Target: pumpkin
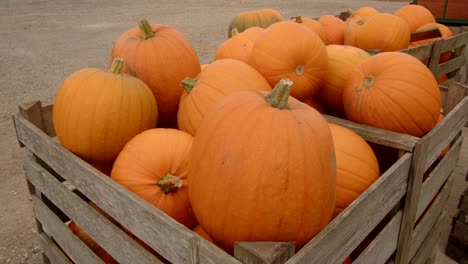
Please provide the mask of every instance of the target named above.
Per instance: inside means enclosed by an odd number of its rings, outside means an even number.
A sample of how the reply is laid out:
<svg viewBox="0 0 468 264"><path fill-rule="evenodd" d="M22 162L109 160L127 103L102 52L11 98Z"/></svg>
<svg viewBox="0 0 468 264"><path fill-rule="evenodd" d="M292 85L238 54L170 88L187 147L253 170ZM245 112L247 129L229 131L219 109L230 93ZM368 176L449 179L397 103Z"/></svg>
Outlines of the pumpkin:
<svg viewBox="0 0 468 264"><path fill-rule="evenodd" d="M324 15L319 18L318 22L324 27L326 34L326 43L327 45L331 44L335 44L340 45L344 44L344 32L346 28L346 23L342 20L335 16L331 15Z"/></svg>
<svg viewBox="0 0 468 264"><path fill-rule="evenodd" d="M236 59L248 63L253 44L257 37L264 29L259 27L252 27L232 37L225 41L220 45L216 51L215 55L214 60L227 59Z"/></svg>
<svg viewBox="0 0 468 264"><path fill-rule="evenodd" d="M363 138L351 130L341 126L333 124L329 124L333 139L335 149L337 174L336 172L336 196L335 207L333 217L335 217L363 193L372 183L376 181L379 176L379 167L377 159L372 149Z"/></svg>
<svg viewBox="0 0 468 264"><path fill-rule="evenodd" d="M155 99L147 85L137 78L121 73L123 60L119 58L113 61L111 68L108 72L98 69L88 68L77 71L64 80L56 94L53 111L53 124L58 139L63 146L90 163L111 164L128 141L142 131L155 127L158 119L158 106Z"/></svg>
<svg viewBox="0 0 468 264"><path fill-rule="evenodd" d="M343 262L343 264L352 264L352 259L349 257L347 257Z"/></svg>
<svg viewBox="0 0 468 264"><path fill-rule="evenodd" d="M441 97L437 82L428 68L417 59L407 54L399 52L384 52L373 56L357 66L344 90L344 107L347 117L354 122L362 123L396 132L404 133L420 137L432 129L436 125L441 107Z"/></svg>
<svg viewBox="0 0 468 264"><path fill-rule="evenodd" d="M395 51L407 48L410 42L410 32L407 23L401 18L391 14L381 13L372 16L362 17L356 20L351 20L349 24L347 24L350 28L345 31L345 44L357 47L366 50Z"/></svg>
<svg viewBox="0 0 468 264"><path fill-rule="evenodd" d="M234 35L242 32L251 27L257 27L266 28L272 24L284 20L283 16L277 11L273 9L260 9L258 10L254 10L242 12L236 15L231 21L228 28L228 38L230 38Z"/></svg>
<svg viewBox="0 0 468 264"><path fill-rule="evenodd" d="M290 80L282 79L269 94L258 90L241 91L228 96L218 103L206 118L195 135L191 161L189 165L189 196L195 214L200 223L215 243L228 252L232 254L235 241L294 241L297 249L301 247L329 223L333 210L335 195L335 166L332 140L330 130L324 118L317 112L289 95L292 84Z"/></svg>
<svg viewBox="0 0 468 264"><path fill-rule="evenodd" d="M355 15L363 17L364 16L372 16L380 13L379 11L372 7L366 6L364 6L353 12L354 14Z"/></svg>
<svg viewBox="0 0 468 264"><path fill-rule="evenodd" d="M125 59L126 63L124 72L135 76L144 81L151 89L158 102L159 110L159 120L158 127L175 127L179 100L183 90L180 86L182 79L188 76L195 77L201 70L198 58L193 48L186 38L177 30L169 26L158 24L154 24L150 25L147 20L141 20L139 26L131 29L120 36L115 43L111 57L121 57Z"/></svg>
<svg viewBox="0 0 468 264"><path fill-rule="evenodd" d="M93 163L89 165L91 165L102 173L108 176L110 176L110 175L112 168L113 164L105 164Z"/></svg>
<svg viewBox="0 0 468 264"><path fill-rule="evenodd" d="M327 37L325 29L317 20L300 16L295 16L297 17L292 17L291 20L292 21L305 26L315 32L320 38L323 42L325 44L327 44Z"/></svg>
<svg viewBox="0 0 468 264"><path fill-rule="evenodd" d="M314 98L315 97L310 97L310 98L302 102L310 106L316 110L320 113L323 114L325 113L325 109L321 102Z"/></svg>
<svg viewBox="0 0 468 264"><path fill-rule="evenodd" d="M272 87L283 78L287 78L294 82L294 86L290 94L299 100L305 100L311 97L326 80L328 67L325 45L315 33L303 26L290 21L282 21L274 24L267 28L258 36L251 53L249 64L262 74Z"/></svg>
<svg viewBox="0 0 468 264"><path fill-rule="evenodd" d="M111 178L154 206L158 208L188 228L192 228L198 223L192 212L188 196L187 178L187 174L190 150L192 145L193 137L187 133L179 130L173 129L157 128L145 131L135 137L127 144L119 155L115 163L111 173Z"/></svg>
<svg viewBox="0 0 468 264"><path fill-rule="evenodd" d="M193 231L205 239L212 243L214 243L214 242L211 238L206 232L200 224L197 225L197 226L192 229L192 231Z"/></svg>
<svg viewBox="0 0 468 264"><path fill-rule="evenodd" d="M448 38L453 36L453 34L451 30L446 26L442 24L436 23L430 23L422 26L417 29L417 31L430 29L434 28L438 28L441 33L441 37L435 38L426 39L418 41L412 42L415 46L425 45L426 44L431 43L437 40ZM447 52L442 53L439 60L439 64L445 62L449 60L451 55L451 51L447 51Z"/></svg>
<svg viewBox="0 0 468 264"><path fill-rule="evenodd" d="M439 85L444 83L445 82L449 80L448 76L445 74L442 75L436 78L436 80Z"/></svg>
<svg viewBox="0 0 468 264"><path fill-rule="evenodd" d="M434 17L430 11L426 7L419 5L406 5L394 12L394 16L395 15L405 20L409 27L410 32L415 32L420 27L425 24L431 23L435 23L436 21Z"/></svg>
<svg viewBox="0 0 468 264"><path fill-rule="evenodd" d="M354 69L358 64L370 57L368 53L361 49L355 47L343 45L329 45L326 47L328 58L328 78L323 87L317 92L317 97L329 107L338 110L343 109L343 90L349 78L350 79Z"/></svg>
<svg viewBox="0 0 468 264"><path fill-rule="evenodd" d="M208 62L207 64L201 64L200 66L202 72L205 68L209 66Z"/></svg>
<svg viewBox="0 0 468 264"><path fill-rule="evenodd" d="M270 86L260 73L246 63L232 59L223 59L212 62L210 66L197 76L196 80L188 78L183 81L182 85L185 89L180 100L178 115L178 128L193 135L194 136L205 117L211 110L216 103L229 94L242 90L256 89L267 91L271 90Z"/></svg>

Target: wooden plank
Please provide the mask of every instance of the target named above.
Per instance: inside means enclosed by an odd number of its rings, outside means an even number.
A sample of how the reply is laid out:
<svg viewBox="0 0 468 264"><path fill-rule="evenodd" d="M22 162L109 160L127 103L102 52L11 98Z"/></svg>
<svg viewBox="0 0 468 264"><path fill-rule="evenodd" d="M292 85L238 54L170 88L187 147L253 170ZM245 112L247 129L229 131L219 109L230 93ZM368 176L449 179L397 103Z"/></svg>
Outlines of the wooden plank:
<svg viewBox="0 0 468 264"><path fill-rule="evenodd" d="M72 263L60 250L49 237L43 233L39 233L41 234L38 234L39 238L39 242L44 253L47 257L47 259L43 262L47 262L55 264L68 264Z"/></svg>
<svg viewBox="0 0 468 264"><path fill-rule="evenodd" d="M100 259L85 243L75 236L67 226L51 211L47 207L40 199L38 196L34 195L32 197L35 215L41 223L45 233L54 238L54 239L75 263L103 263Z"/></svg>
<svg viewBox="0 0 468 264"><path fill-rule="evenodd" d="M447 93L446 100L443 108L445 113L448 113L453 110L458 103L465 97L468 96L468 86L460 83L458 82L452 82L449 86Z"/></svg>
<svg viewBox="0 0 468 264"><path fill-rule="evenodd" d="M409 135L390 131L362 124L360 124L350 121L327 115L323 115L327 121L327 122L343 126L348 128L359 134L361 136L367 141L391 147L410 152L412 152L415 145L419 140L420 138Z"/></svg>
<svg viewBox="0 0 468 264"><path fill-rule="evenodd" d="M451 37L434 42L434 44L439 43L440 47L442 53L465 45L468 43L468 30L465 29L464 32L462 32L458 34Z"/></svg>
<svg viewBox="0 0 468 264"><path fill-rule="evenodd" d="M363 252L359 255L357 259L353 261L353 264L381 263L385 263L392 255L395 251L397 247L398 241L399 231L403 213L402 213L401 209L376 237Z"/></svg>
<svg viewBox="0 0 468 264"><path fill-rule="evenodd" d="M93 167L64 148L22 117L15 114L14 118L19 140L54 169L58 173L64 177L108 214L128 229L136 236L168 260L175 263L195 263L199 259L210 259L215 263L239 263L236 259L221 251L215 246L209 243L200 243L204 247L202 251L206 256L198 256L198 248L199 239L194 233L165 214L158 209L127 190L127 189L93 168Z"/></svg>
<svg viewBox="0 0 468 264"><path fill-rule="evenodd" d="M51 103L50 105L46 105L42 107L42 111L43 121L44 127L46 134L52 137L56 136L55 131L53 125L53 106Z"/></svg>
<svg viewBox="0 0 468 264"><path fill-rule="evenodd" d="M159 260L144 249L135 241L101 214L76 195L71 192L44 169L28 158L23 160L26 176L36 187L64 212L86 233L120 263L161 263Z"/></svg>
<svg viewBox="0 0 468 264"><path fill-rule="evenodd" d="M429 44L423 45L415 47L402 50L399 51L405 53L406 53L421 60L422 59L426 59L430 57L431 55L433 45L431 43Z"/></svg>
<svg viewBox="0 0 468 264"><path fill-rule="evenodd" d="M434 38L441 37L442 35L440 31L436 26L435 28L433 28L422 30L416 31L411 33L410 38L410 42Z"/></svg>
<svg viewBox="0 0 468 264"><path fill-rule="evenodd" d="M295 250L295 242L236 242L234 246L234 256L243 263L248 264L283 264L294 254Z"/></svg>
<svg viewBox="0 0 468 264"><path fill-rule="evenodd" d="M468 214L468 189L463 193L461 194L460 199L458 204L458 208L459 210Z"/></svg>
<svg viewBox="0 0 468 264"><path fill-rule="evenodd" d="M468 224L461 222L463 221L457 220L454 225L454 229L451 235L455 238L456 238L460 241L466 244L468 244Z"/></svg>
<svg viewBox="0 0 468 264"><path fill-rule="evenodd" d="M423 242L426 238L429 232L433 229L435 224L441 213L446 204L448 198L453 184L454 174L452 173L443 189L442 190L414 230L414 232L412 235L410 254L409 255L409 259L412 259Z"/></svg>
<svg viewBox="0 0 468 264"><path fill-rule="evenodd" d="M443 212L442 213L438 219L434 229L432 230L426 238L421 246L413 258L410 263L413 264L423 264L427 263L426 261L431 257L434 252L435 247L441 236L442 235L444 219L447 217L447 213Z"/></svg>
<svg viewBox="0 0 468 264"><path fill-rule="evenodd" d="M461 56L451 59L446 62L437 65L432 71L435 77L436 76L440 76L444 74L450 73L463 67L465 63L465 58L462 56Z"/></svg>
<svg viewBox="0 0 468 264"><path fill-rule="evenodd" d="M412 155L411 153L407 153L401 158L381 176L363 193L338 216L291 258L287 263L341 263L377 225L394 207L402 198L406 191ZM373 212L370 214L364 214L361 212Z"/></svg>
<svg viewBox="0 0 468 264"><path fill-rule="evenodd" d="M422 186L420 200L417 211L416 218L419 218L425 209L430 203L437 192L440 188L446 181L449 176L453 171L456 166L459 154L463 140L463 137L459 137L458 139L438 164L429 175L428 177L424 182Z"/></svg>

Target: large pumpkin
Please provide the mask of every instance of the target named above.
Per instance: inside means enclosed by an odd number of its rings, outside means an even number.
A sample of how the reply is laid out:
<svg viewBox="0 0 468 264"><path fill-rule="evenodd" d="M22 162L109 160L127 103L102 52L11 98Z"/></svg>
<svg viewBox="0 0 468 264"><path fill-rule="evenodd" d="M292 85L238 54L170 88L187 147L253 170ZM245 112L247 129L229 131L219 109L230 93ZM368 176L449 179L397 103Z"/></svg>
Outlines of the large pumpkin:
<svg viewBox="0 0 468 264"><path fill-rule="evenodd" d="M331 134L327 123L317 111L289 96L291 81L283 79L270 94L258 90L237 92L221 100L206 118L195 137L189 170L190 198L197 219L215 243L232 254L235 241L295 241L296 248L300 248L318 232L327 225L331 218L335 197L335 164Z"/></svg>
<svg viewBox="0 0 468 264"><path fill-rule="evenodd" d="M215 53L214 60L227 59L236 59L247 63L250 56L251 51L253 47L253 44L258 36L264 29L259 27L252 27L228 39L221 44L218 48Z"/></svg>
<svg viewBox="0 0 468 264"><path fill-rule="evenodd" d="M228 38L230 38L234 35L238 33L242 32L251 27L258 27L265 28L274 23L284 20L283 16L277 11L273 9L261 9L257 10L254 10L242 12L236 15L232 20L229 25L228 30Z"/></svg>
<svg viewBox="0 0 468 264"><path fill-rule="evenodd" d="M344 21L337 17L332 15L324 15L319 18L318 22L324 27L326 34L326 39L327 39L326 43L327 45L331 44L335 44L340 45L344 44L344 32L346 28L346 24Z"/></svg>
<svg viewBox="0 0 468 264"><path fill-rule="evenodd" d="M343 90L347 82L351 77L354 69L358 64L370 57L368 53L363 50L356 47L341 45L329 45L326 47L328 58L328 78L323 87L317 93L318 98L330 108L338 110L343 109Z"/></svg>
<svg viewBox="0 0 468 264"><path fill-rule="evenodd" d="M186 90L181 96L178 114L178 127L182 130L194 135L198 129L205 117L210 112L214 105L224 97L232 93L243 90L255 89L267 91L272 90L267 81L253 68L247 64L237 60L231 59L223 59L212 62L204 71L200 73L196 80L190 79L185 79L182 84Z"/></svg>
<svg viewBox="0 0 468 264"><path fill-rule="evenodd" d="M431 23L435 23L436 21L434 17L430 11L426 7L419 5L405 5L393 13L398 16L407 22L410 32L414 32L418 30L417 29L425 24Z"/></svg>
<svg viewBox="0 0 468 264"><path fill-rule="evenodd" d="M363 138L354 132L344 127L333 124L329 124L333 139L335 149L337 173L336 176L336 194L335 209L333 215L335 217L348 206L376 180L379 176L379 167L377 159L372 149Z"/></svg>
<svg viewBox="0 0 468 264"><path fill-rule="evenodd" d="M175 127L176 123L176 118L179 100L183 90L179 83L186 77L195 77L200 71L200 63L196 54L190 43L187 40L180 32L173 28L165 25L157 24L150 25L146 20L140 20L140 26L126 32L119 37L115 43L112 53L112 58L121 57L125 59L126 63L124 72L135 76L144 81L151 89L158 102L159 110L159 120L158 127Z"/></svg>
<svg viewBox="0 0 468 264"><path fill-rule="evenodd" d="M351 120L359 123L363 123L397 132L409 134L420 137L432 129L438 120L441 107L441 97L437 82L428 68L417 59L407 54L399 52L385 52L373 56L360 64L356 67L352 78L344 89L344 107L347 117Z"/></svg>
<svg viewBox="0 0 468 264"><path fill-rule="evenodd" d="M120 73L124 61L120 58L114 60L109 72L91 68L79 70L68 77L62 84L55 97L53 112L53 124L58 139L63 146L90 163L105 164L111 164L128 141L136 135L145 130L156 127L158 116L158 107L155 99L147 85L140 80L131 76Z"/></svg>
<svg viewBox="0 0 468 264"><path fill-rule="evenodd" d="M327 44L327 37L325 29L322 25L321 23L314 19L300 16L295 16L297 17L292 17L291 20L292 21L305 26L316 33L320 38L323 42L325 44Z"/></svg>
<svg viewBox="0 0 468 264"><path fill-rule="evenodd" d="M371 16L381 13L378 10L372 7L368 6L362 6L364 7L361 7L357 10L352 12L353 14L354 15L362 17L365 16Z"/></svg>
<svg viewBox="0 0 468 264"><path fill-rule="evenodd" d="M179 130L173 129L158 128L148 130L134 137L125 147L119 155L113 167L110 177L137 195L155 206L176 220L189 228L193 228L198 222L192 212L188 196L187 176L188 170L189 156L192 145L193 137L187 133Z"/></svg>
<svg viewBox="0 0 468 264"><path fill-rule="evenodd" d="M283 78L289 78L294 84L291 95L300 100L305 100L311 97L326 80L328 67L327 56L325 46L321 40L314 32L299 24L289 21L284 21L273 24L263 31L258 37L254 44L249 63L263 75L272 87Z"/></svg>

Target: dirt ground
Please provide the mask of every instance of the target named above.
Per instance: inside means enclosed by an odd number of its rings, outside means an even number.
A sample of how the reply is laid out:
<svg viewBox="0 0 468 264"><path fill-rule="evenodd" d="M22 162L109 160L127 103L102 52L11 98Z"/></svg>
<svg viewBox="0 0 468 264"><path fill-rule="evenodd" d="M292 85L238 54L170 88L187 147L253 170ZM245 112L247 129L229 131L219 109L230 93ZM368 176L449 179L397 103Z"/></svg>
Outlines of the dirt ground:
<svg viewBox="0 0 468 264"><path fill-rule="evenodd" d="M23 153L18 145L10 116L16 112L19 104L33 100L41 100L47 103L52 102L56 91L64 79L76 70L88 67L107 68L113 42L123 32L137 25L138 19L145 18L151 22L167 24L181 31L193 45L202 63L210 63L216 49L226 38L228 23L233 16L241 11L268 7L278 10L285 17L300 15L311 17L316 17L326 14L337 14L349 8L357 8L363 6L372 6L383 12L392 12L409 2L407 1L395 1L321 0L258 1L240 0L161 1L85 0L1 0L0 5L0 196L0 263L41 263L40 250L36 236L33 211L22 168L21 158Z"/></svg>

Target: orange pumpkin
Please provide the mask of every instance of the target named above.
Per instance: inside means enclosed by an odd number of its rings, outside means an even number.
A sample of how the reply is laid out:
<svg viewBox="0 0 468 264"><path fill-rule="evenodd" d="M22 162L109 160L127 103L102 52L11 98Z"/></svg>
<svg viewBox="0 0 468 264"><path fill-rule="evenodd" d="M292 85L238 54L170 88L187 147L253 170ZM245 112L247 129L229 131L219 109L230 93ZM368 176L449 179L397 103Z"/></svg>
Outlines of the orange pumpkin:
<svg viewBox="0 0 468 264"><path fill-rule="evenodd" d="M328 77L326 83L317 93L317 97L329 107L338 110L343 109L343 90L348 80L350 79L354 69L358 64L370 57L368 53L361 49L355 47L343 45L329 45L326 47L328 58Z"/></svg>
<svg viewBox="0 0 468 264"><path fill-rule="evenodd" d="M305 100L311 97L326 80L328 67L326 50L324 44L318 36L310 30L303 26L290 21L282 21L274 24L263 31L258 37L254 44L249 63L263 75L272 87L283 78L287 78L293 81L294 85L291 95L300 100Z"/></svg>
<svg viewBox="0 0 468 264"><path fill-rule="evenodd" d="M430 11L426 7L419 5L406 5L397 10L394 14L399 17L406 21L409 27L410 32L415 32L420 27L425 24L432 23L436 22L434 17Z"/></svg>
<svg viewBox="0 0 468 264"><path fill-rule="evenodd" d="M436 78L436 80L439 85L449 80L449 79L447 75L444 74Z"/></svg>
<svg viewBox="0 0 468 264"><path fill-rule="evenodd" d="M282 79L270 94L256 90L238 92L224 98L208 115L195 136L189 168L189 196L197 219L216 244L231 254L235 241L295 241L296 248L300 248L329 223L333 210L335 195L335 166L332 140L330 130L324 118L316 111L288 95L292 85L290 80Z"/></svg>
<svg viewBox="0 0 468 264"><path fill-rule="evenodd" d="M333 124L329 124L333 139L335 149L337 173L336 176L336 194L335 209L333 215L335 217L348 206L374 182L379 178L379 167L377 159L372 149L363 138L354 132L344 127Z"/></svg>
<svg viewBox="0 0 468 264"><path fill-rule="evenodd" d="M325 113L325 109L320 101L319 101L313 97L310 97L310 98L302 102L310 106L316 110L320 113L323 114Z"/></svg>
<svg viewBox="0 0 468 264"><path fill-rule="evenodd" d="M228 30L228 38L230 38L234 35L242 32L251 27L258 27L265 28L269 26L274 23L284 20L283 16L277 11L273 9L260 9L258 10L253 10L240 13L234 17L229 25Z"/></svg>
<svg viewBox="0 0 468 264"><path fill-rule="evenodd" d="M363 17L364 16L372 16L380 13L379 11L372 7L366 6L364 6L353 12L354 14L355 15Z"/></svg>
<svg viewBox="0 0 468 264"><path fill-rule="evenodd" d="M211 238L206 232L200 224L197 225L197 226L192 229L192 231L193 231L205 239L212 243L214 243L214 242Z"/></svg>
<svg viewBox="0 0 468 264"><path fill-rule="evenodd" d="M247 63L250 56L251 51L253 47L253 44L258 36L264 29L259 27L252 27L232 37L225 41L220 45L216 51L215 55L214 60L227 59L236 59Z"/></svg>
<svg viewBox="0 0 468 264"><path fill-rule="evenodd" d="M318 22L324 27L326 34L326 43L327 45L334 44L340 45L344 44L344 32L346 28L346 23L342 20L335 16L331 15L324 15L319 18Z"/></svg>
<svg viewBox="0 0 468 264"><path fill-rule="evenodd" d="M232 93L243 90L255 89L267 91L271 90L270 86L260 73L246 63L232 59L223 59L212 62L209 68L206 69L197 76L197 80L189 79L184 80L182 84L186 90L181 96L178 114L178 127L182 130L194 135L198 129L207 114L210 112L214 105L224 97Z"/></svg>
<svg viewBox="0 0 468 264"><path fill-rule="evenodd" d="M347 257L343 263L344 264L352 264L352 259L349 257Z"/></svg>
<svg viewBox="0 0 468 264"><path fill-rule="evenodd" d="M199 60L192 46L180 32L173 28L165 25L157 24L150 25L146 20L140 20L140 26L126 32L119 37L115 43L111 57L123 57L126 61L124 72L135 76L144 81L150 88L153 92L158 102L159 110L159 120L158 127L175 127L179 100L183 90L180 86L182 79L188 76L195 77L201 70Z"/></svg>
<svg viewBox="0 0 468 264"><path fill-rule="evenodd" d="M132 137L145 130L156 127L158 116L157 111L158 107L155 99L147 85L140 80L131 76L120 73L124 61L120 58L114 60L109 72L91 68L79 70L71 75L63 82L56 95L53 111L53 124L58 139L63 146L90 163L111 164L124 146Z"/></svg>
<svg viewBox="0 0 468 264"><path fill-rule="evenodd" d="M108 176L110 176L110 175L112 168L113 164L105 164L93 163L89 165L91 165L102 173Z"/></svg>
<svg viewBox="0 0 468 264"><path fill-rule="evenodd" d="M325 44L327 44L327 37L325 29L317 20L300 16L295 16L297 17L292 17L291 20L292 21L305 26L315 32L320 38L323 42Z"/></svg>
<svg viewBox="0 0 468 264"><path fill-rule="evenodd" d="M417 29L417 31L421 30L425 30L434 28L438 28L441 33L442 36L437 38L433 38L412 42L415 46L425 45L426 44L431 43L437 40L448 38L453 36L453 34L451 30L446 26L442 24L436 23L430 23L422 26ZM451 55L451 51L447 51L447 52L442 53L439 60L439 64L445 62L449 60Z"/></svg>
<svg viewBox="0 0 468 264"><path fill-rule="evenodd" d="M356 67L352 78L344 89L344 106L347 117L352 121L386 129L397 132L409 134L420 137L432 129L436 125L441 107L441 97L437 82L428 68L417 59L407 54L399 52L383 52L366 60Z"/></svg>
<svg viewBox="0 0 468 264"><path fill-rule="evenodd" d="M169 129L159 128L148 130L134 137L125 147L119 155L115 163L111 173L111 178L137 195L155 206L176 220L189 228L193 228L197 224L197 220L191 210L188 194L187 179L187 173L189 158L193 137L187 133L176 129Z"/></svg>
<svg viewBox="0 0 468 264"><path fill-rule="evenodd" d="M345 32L345 44L354 46L366 50L395 51L407 48L410 42L410 32L407 23L402 19L394 15L385 13L381 13L372 16L362 17L355 22L357 23L351 23L347 25L356 25Z"/></svg>

